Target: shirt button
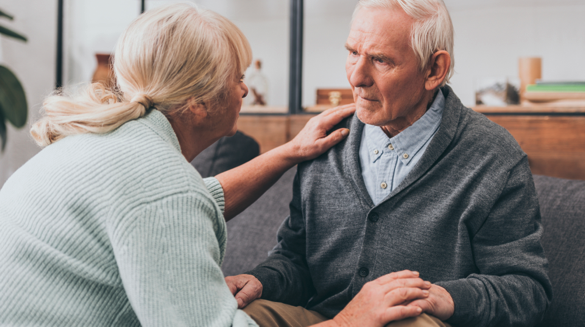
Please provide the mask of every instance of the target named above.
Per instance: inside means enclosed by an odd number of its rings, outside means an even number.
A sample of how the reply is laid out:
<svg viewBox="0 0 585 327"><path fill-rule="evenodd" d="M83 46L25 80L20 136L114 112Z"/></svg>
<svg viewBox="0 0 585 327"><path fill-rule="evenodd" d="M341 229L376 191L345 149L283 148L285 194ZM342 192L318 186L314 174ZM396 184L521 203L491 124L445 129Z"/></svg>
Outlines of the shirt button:
<svg viewBox="0 0 585 327"><path fill-rule="evenodd" d="M379 215L376 213L372 213L369 218L370 221L375 223L376 222L379 220Z"/></svg>
<svg viewBox="0 0 585 327"><path fill-rule="evenodd" d="M375 155L376 153L376 156L379 152L377 149L373 151Z"/></svg>
<svg viewBox="0 0 585 327"><path fill-rule="evenodd" d="M388 149L393 150L394 150L394 148L392 144L389 144L388 147Z"/></svg>
<svg viewBox="0 0 585 327"><path fill-rule="evenodd" d="M387 184L384 182L382 182L380 186L381 186L382 189L386 189L387 188Z"/></svg>
<svg viewBox="0 0 585 327"><path fill-rule="evenodd" d="M409 156L406 152L404 155L403 153L403 158L406 159L410 158L409 157Z"/></svg>
<svg viewBox="0 0 585 327"><path fill-rule="evenodd" d="M363 267L359 269L359 276L363 277L367 277L369 274L369 269L365 267Z"/></svg>

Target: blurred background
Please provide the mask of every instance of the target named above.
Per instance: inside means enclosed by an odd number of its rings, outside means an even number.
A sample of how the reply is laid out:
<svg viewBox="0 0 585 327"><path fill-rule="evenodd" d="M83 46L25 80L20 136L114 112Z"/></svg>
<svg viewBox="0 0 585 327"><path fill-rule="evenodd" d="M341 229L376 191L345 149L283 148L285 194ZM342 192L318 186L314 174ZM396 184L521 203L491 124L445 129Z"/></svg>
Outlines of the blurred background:
<svg viewBox="0 0 585 327"><path fill-rule="evenodd" d="M28 124L19 130L8 124L6 149L0 154L0 187L11 174L40 150L29 135L29 125L37 119L43 98L55 88L58 78L63 86L73 86L91 81L98 67L97 54L109 54L113 52L118 36L140 13L143 8L147 10L178 1L166 0L0 0L0 9L15 17L11 20L0 20L0 24L25 35L29 41L23 42L12 38L0 37L0 63L10 69L22 83L28 104ZM202 7L218 12L233 21L250 40L255 59L261 63L252 65L247 73L249 83L255 86L264 103L259 106L252 96L246 102L249 112L298 113L317 105L317 89L349 89L344 70L346 54L344 46L356 0L314 0L300 1L304 7L300 13L291 6L296 0L191 0ZM585 0L444 0L450 12L455 30L455 74L450 84L464 104L471 107L476 105L476 92L479 85L487 80L509 80L516 85L519 78L519 57L541 57L541 79L552 81L585 81ZM300 77L292 80L301 87L299 108L290 108L291 80L291 62L292 58L291 39L291 17L297 20L300 14L302 21L302 49L296 49L301 54ZM62 21L62 69L57 69L58 22ZM63 3L62 19L59 20L59 3Z"/></svg>

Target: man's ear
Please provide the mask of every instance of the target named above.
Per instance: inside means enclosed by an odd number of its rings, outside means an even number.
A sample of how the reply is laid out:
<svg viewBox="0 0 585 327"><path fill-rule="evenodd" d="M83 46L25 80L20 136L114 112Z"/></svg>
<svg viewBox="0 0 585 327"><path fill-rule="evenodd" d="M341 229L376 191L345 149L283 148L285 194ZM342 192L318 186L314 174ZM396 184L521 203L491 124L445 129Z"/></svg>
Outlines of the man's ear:
<svg viewBox="0 0 585 327"><path fill-rule="evenodd" d="M439 50L432 55L429 65L427 69L427 74L425 84L425 89L429 91L435 89L441 85L446 77L450 67L451 63L451 58L448 52L443 50Z"/></svg>
<svg viewBox="0 0 585 327"><path fill-rule="evenodd" d="M196 123L202 122L206 117L207 119L208 113L207 106L205 102L198 102L193 98L189 98L187 101L187 110L191 112L194 116L195 122Z"/></svg>

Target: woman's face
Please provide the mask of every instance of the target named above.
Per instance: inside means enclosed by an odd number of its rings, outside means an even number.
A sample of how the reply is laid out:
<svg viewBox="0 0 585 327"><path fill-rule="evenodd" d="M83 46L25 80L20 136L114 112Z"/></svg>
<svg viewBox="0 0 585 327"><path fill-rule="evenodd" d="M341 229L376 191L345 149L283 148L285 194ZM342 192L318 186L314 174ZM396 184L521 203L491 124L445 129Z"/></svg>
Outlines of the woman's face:
<svg viewBox="0 0 585 327"><path fill-rule="evenodd" d="M219 122L220 126L225 126L226 130L225 136L231 136L235 134L237 130L237 123L243 100L248 94L248 88L244 82L244 75L237 75L229 85L228 90L228 95L225 108L222 112L222 117L218 117L222 120Z"/></svg>

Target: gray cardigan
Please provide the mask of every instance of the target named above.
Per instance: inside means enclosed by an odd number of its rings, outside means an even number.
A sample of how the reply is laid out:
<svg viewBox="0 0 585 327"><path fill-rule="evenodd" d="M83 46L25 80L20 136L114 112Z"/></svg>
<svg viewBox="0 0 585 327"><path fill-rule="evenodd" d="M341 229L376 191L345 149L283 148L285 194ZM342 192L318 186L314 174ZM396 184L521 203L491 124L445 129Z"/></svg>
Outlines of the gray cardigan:
<svg viewBox="0 0 585 327"><path fill-rule="evenodd" d="M540 243L542 231L538 202L527 158L514 139L506 130L464 106L449 87L443 87L446 105L440 128L419 162L407 177L383 202L375 206L370 199L361 176L358 153L363 124L355 116L339 124L352 130L348 138L317 159L299 165L290 206L290 214L278 231L278 243L265 262L249 272L260 280L264 287L262 298L306 307L329 317L336 315L358 293L365 283L390 272L407 269L419 271L422 278L442 286L452 295L455 305L455 312L448 322L455 326L530 326L541 320L552 296L551 285L547 275L547 262Z"/></svg>

